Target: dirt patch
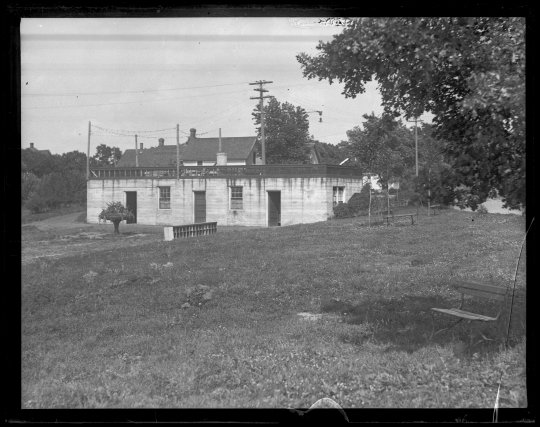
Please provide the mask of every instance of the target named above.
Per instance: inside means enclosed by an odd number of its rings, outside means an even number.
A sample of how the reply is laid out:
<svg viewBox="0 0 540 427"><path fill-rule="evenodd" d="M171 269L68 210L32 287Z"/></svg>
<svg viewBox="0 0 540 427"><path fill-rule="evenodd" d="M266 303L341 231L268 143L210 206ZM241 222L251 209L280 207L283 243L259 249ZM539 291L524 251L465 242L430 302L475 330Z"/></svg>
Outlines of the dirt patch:
<svg viewBox="0 0 540 427"><path fill-rule="evenodd" d="M155 234L151 235L147 234L141 234L129 236L115 236L110 234L96 233L88 236L72 235L62 236L54 240L31 242L23 242L22 247L22 264L26 264L34 261L40 258L60 258L77 254L98 251L111 250L136 246L153 241L161 240L163 236Z"/></svg>
<svg viewBox="0 0 540 427"><path fill-rule="evenodd" d="M143 244L152 241L161 240L163 236L163 226L144 226L136 224L122 224L120 228L121 234L115 236L113 224L85 224L76 221L80 213L73 213L27 224L21 227L22 239L22 264L26 264L41 258L59 258L87 252L110 250Z"/></svg>

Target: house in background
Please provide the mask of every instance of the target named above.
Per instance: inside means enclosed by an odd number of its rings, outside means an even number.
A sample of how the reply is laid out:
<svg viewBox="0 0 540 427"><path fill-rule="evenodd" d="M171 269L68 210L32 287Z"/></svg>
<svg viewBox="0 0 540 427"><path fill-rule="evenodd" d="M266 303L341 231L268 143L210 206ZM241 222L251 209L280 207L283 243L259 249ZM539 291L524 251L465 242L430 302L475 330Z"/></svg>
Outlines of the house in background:
<svg viewBox="0 0 540 427"><path fill-rule="evenodd" d="M190 129L191 134L187 142L181 158L184 166L215 166L218 160L217 155L218 152L225 153L226 157L226 164L232 166L261 164L260 159L256 156L255 147L257 140L256 136L244 137L221 137L221 151L219 151L219 142L220 138L200 138L196 136L196 129Z"/></svg>
<svg viewBox="0 0 540 427"><path fill-rule="evenodd" d="M158 146L145 149L143 147L143 143L141 143L138 152L134 149L126 149L116 166L119 167L137 167L135 166L144 167L175 166L177 157L177 144L171 145L165 145L163 137L158 140ZM180 159L182 159L182 154L186 147L185 145L179 145L180 155Z"/></svg>
<svg viewBox="0 0 540 427"><path fill-rule="evenodd" d="M143 149L143 143L141 143L138 152L134 149L126 149L116 166L123 167L167 167L176 165L177 151L177 144L164 145L164 139L160 137L158 147ZM209 138L201 138L196 136L196 129L192 128L186 143L179 146L180 158L180 165L187 166L213 166L218 163L219 137ZM257 154L255 148L257 136L248 136L246 137L221 137L221 143L222 163L230 166L253 165L262 164L262 160ZM314 143L310 143L310 164L321 164L321 158Z"/></svg>
<svg viewBox="0 0 540 427"><path fill-rule="evenodd" d="M50 156L52 155L50 151L48 150L40 150L35 148L33 141L32 143L31 141L29 150L36 152L38 152L49 155Z"/></svg>

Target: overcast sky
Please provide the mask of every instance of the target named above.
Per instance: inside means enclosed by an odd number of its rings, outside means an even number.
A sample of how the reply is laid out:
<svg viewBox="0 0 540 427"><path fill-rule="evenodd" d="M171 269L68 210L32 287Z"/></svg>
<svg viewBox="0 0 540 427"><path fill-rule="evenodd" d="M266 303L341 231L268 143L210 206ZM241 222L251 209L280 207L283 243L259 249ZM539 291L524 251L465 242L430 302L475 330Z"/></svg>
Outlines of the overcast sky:
<svg viewBox="0 0 540 427"><path fill-rule="evenodd" d="M375 83L368 83L366 93L347 99L341 94L342 84L305 79L295 56L301 52L316 55L318 40L328 41L344 27L316 23L320 18L122 18L23 18L21 25L21 87L22 148L28 148L32 141L38 149L47 149L56 154L77 150L87 152L88 122L92 122L91 155L95 154L95 147L103 143L124 150L135 146L134 132L138 132L138 142L147 147L156 146L159 137L164 137L167 145L176 143L176 124L180 129L180 142L184 143L192 126L202 136L217 137L219 127L223 136L248 136L257 134L251 114L257 102L249 98L258 95L248 83L260 80L273 81L264 87L280 102L286 101L310 111L323 110L321 124L318 113L310 113L310 133L318 140L335 144L346 139L346 131L360 124L364 113L382 114L381 100Z"/></svg>

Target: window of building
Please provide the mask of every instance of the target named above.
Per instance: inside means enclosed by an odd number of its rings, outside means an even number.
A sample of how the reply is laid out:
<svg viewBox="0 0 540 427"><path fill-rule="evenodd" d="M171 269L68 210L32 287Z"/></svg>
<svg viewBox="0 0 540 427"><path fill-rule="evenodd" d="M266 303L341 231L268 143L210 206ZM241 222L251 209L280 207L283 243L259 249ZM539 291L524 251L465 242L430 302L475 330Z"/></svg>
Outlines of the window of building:
<svg viewBox="0 0 540 427"><path fill-rule="evenodd" d="M253 163L255 166L256 162L256 153L257 152L253 151Z"/></svg>
<svg viewBox="0 0 540 427"><path fill-rule="evenodd" d="M239 210L243 209L243 187L230 187L231 189L231 193L230 191L231 196L230 207L231 210Z"/></svg>
<svg viewBox="0 0 540 427"><path fill-rule="evenodd" d="M337 206L336 205L344 202L344 188L346 187L333 187L333 206Z"/></svg>
<svg viewBox="0 0 540 427"><path fill-rule="evenodd" d="M197 166L203 166L203 161L197 161Z"/></svg>
<svg viewBox="0 0 540 427"><path fill-rule="evenodd" d="M170 187L159 187L159 209L169 209L171 208Z"/></svg>

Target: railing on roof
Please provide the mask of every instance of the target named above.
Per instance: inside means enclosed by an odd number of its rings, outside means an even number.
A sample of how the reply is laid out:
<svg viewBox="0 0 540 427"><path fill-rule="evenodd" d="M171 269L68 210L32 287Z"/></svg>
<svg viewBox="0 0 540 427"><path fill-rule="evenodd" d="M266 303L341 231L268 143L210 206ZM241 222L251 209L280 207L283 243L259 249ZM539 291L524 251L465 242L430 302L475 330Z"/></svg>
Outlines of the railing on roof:
<svg viewBox="0 0 540 427"><path fill-rule="evenodd" d="M257 165L235 166L184 166L179 169L180 179L187 179L197 177L211 178L234 177L290 177L294 176L299 177L343 177L347 176L362 177L360 170L352 166L327 165L323 164L298 165ZM106 168L90 168L90 179L152 178L171 179L177 178L177 172L176 167L110 167Z"/></svg>

